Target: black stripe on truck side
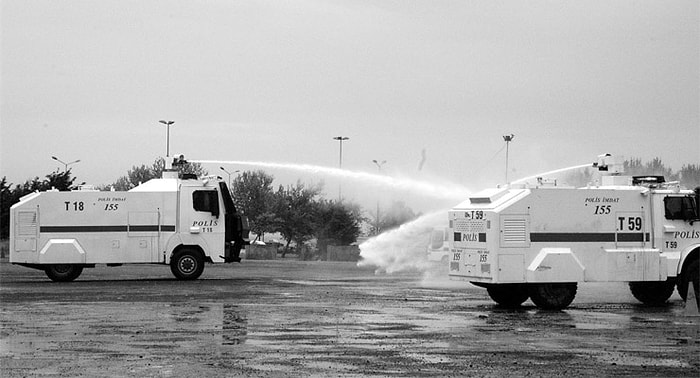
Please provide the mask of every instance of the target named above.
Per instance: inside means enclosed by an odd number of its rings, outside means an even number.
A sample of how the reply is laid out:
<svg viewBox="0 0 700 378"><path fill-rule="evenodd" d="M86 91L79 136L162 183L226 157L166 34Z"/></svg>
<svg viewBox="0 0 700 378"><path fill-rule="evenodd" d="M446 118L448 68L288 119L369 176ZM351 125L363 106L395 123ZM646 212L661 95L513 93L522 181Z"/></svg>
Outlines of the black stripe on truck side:
<svg viewBox="0 0 700 378"><path fill-rule="evenodd" d="M588 233L534 233L530 233L530 241L533 242L616 242L638 242L649 241L650 237L649 233Z"/></svg>
<svg viewBox="0 0 700 378"><path fill-rule="evenodd" d="M159 225L133 225L129 226L125 225L104 225L102 226L40 226L40 232L45 233L71 233L94 232L159 232ZM175 225L160 225L160 231L165 232L175 232Z"/></svg>

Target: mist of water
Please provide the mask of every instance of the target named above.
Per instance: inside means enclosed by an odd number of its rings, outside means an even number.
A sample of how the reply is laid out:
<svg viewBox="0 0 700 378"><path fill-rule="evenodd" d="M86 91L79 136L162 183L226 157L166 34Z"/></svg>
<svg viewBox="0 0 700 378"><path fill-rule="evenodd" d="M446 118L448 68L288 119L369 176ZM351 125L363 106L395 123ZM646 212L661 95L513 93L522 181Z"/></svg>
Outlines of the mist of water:
<svg viewBox="0 0 700 378"><path fill-rule="evenodd" d="M378 268L377 272L391 273L400 271L411 270L425 271L432 266L427 259L427 248L433 228L446 226L448 222L446 209L424 215L412 221L406 223L395 229L384 232L367 240L359 246L361 259L357 266L374 266Z"/></svg>
<svg viewBox="0 0 700 378"><path fill-rule="evenodd" d="M246 161L197 160L192 160L192 162L204 164L227 164L253 166L267 168L290 170L314 174L318 174L338 177L357 181L361 183L400 190L418 195L440 199L461 201L467 196L470 191L463 186L447 182L429 182L416 180L409 178L392 177L388 176L328 167L304 164Z"/></svg>

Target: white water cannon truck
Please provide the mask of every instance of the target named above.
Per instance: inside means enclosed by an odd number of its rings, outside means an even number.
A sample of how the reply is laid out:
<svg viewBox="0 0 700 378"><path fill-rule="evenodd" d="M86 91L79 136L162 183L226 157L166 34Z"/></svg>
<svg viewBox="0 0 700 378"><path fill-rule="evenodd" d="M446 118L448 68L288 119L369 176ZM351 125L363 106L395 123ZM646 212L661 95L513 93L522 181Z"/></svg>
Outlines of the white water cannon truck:
<svg viewBox="0 0 700 378"><path fill-rule="evenodd" d="M240 262L240 251L248 242L248 222L246 217L237 211L226 183L218 177L198 178L191 174L179 174L177 167L186 161L181 155L173 161L172 169L163 171L163 178L151 180L125 192L113 191L100 191L84 187L71 191L52 190L28 194L10 208L10 263L43 270L52 281L74 281L85 268L103 264L114 266L125 264L168 264L175 277L182 280L194 280L202 274L205 263Z"/></svg>
<svg viewBox="0 0 700 378"><path fill-rule="evenodd" d="M567 188L539 179L536 185L510 185L477 193L448 212L450 253L449 272L452 279L465 280L485 288L495 302L504 307L518 307L529 298L538 307L544 309L564 309L574 300L579 282L628 282L633 296L644 304L659 305L668 301L675 287L685 301L692 283L697 301L700 251L700 187L693 191L681 189L679 182L665 182L662 176L629 177L621 175L622 160L610 155L601 155L593 166L599 170L601 182L580 188Z"/></svg>

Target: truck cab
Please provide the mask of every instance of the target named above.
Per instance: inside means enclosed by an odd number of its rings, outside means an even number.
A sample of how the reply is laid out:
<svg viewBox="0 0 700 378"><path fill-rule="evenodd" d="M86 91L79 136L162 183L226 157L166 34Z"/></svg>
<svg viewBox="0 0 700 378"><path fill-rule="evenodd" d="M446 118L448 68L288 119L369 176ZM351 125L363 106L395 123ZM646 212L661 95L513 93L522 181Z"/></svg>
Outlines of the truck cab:
<svg viewBox="0 0 700 378"><path fill-rule="evenodd" d="M660 248L669 261L668 270L668 276L676 279L678 294L686 300L688 289L688 284L694 281L694 292L698 295L698 263L700 243L700 186L692 192L685 190L680 190L679 186L675 185L670 189L652 189L652 212L659 215L653 217L652 230L653 248Z"/></svg>

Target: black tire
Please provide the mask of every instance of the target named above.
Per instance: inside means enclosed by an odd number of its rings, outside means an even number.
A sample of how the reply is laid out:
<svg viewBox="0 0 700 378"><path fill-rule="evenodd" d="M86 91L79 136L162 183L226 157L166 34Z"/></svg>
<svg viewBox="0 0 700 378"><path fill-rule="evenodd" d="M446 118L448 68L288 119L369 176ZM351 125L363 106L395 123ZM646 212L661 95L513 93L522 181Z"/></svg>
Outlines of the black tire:
<svg viewBox="0 0 700 378"><path fill-rule="evenodd" d="M646 305L655 306L660 306L667 302L667 301L673 293L675 282L674 280L666 280L668 281L650 282L630 282L629 285L631 292L636 299Z"/></svg>
<svg viewBox="0 0 700 378"><path fill-rule="evenodd" d="M74 264L53 264L45 267L45 272L50 279L56 282L70 282L74 280L79 277L82 272L83 268L82 266Z"/></svg>
<svg viewBox="0 0 700 378"><path fill-rule="evenodd" d="M508 308L515 308L519 306L528 299L529 295L526 284L491 284L486 287L489 296L499 305Z"/></svg>
<svg viewBox="0 0 700 378"><path fill-rule="evenodd" d="M678 281L677 288L679 294L684 301L686 301L688 293L688 285L692 282L694 289L695 296L699 307L700 307L700 296L699 292L700 274L700 259L696 259L691 261L687 267L683 271Z"/></svg>
<svg viewBox="0 0 700 378"><path fill-rule="evenodd" d="M193 280L198 278L202 273L204 269L204 260L202 256L198 251L190 249L183 249L173 254L170 263L171 271L177 279L184 280Z"/></svg>
<svg viewBox="0 0 700 378"><path fill-rule="evenodd" d="M575 297L577 289L577 283L556 283L530 284L528 292L533 303L539 308L547 310L560 310L565 308L572 302Z"/></svg>

